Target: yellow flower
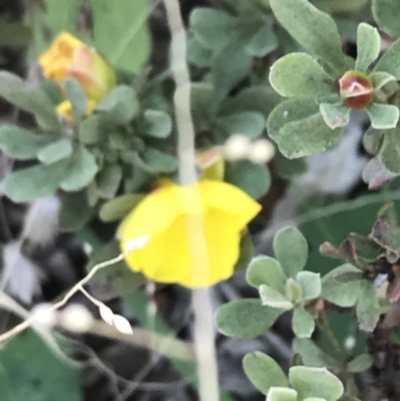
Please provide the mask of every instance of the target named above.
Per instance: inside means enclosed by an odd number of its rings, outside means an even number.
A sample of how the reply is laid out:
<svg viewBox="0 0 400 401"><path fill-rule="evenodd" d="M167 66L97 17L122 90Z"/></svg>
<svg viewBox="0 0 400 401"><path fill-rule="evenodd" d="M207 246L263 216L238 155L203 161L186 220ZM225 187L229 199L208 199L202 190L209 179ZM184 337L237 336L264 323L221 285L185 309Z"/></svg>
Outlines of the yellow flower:
<svg viewBox="0 0 400 401"><path fill-rule="evenodd" d="M126 252L133 248L126 256L126 262L133 271L141 271L149 278L162 283L177 283L192 288L206 287L228 278L233 274L235 264L238 259L241 233L249 221L253 219L261 209L260 205L238 188L222 181L203 179L189 186L180 186L169 181L164 181L159 189L149 194L122 222L118 234L122 251ZM138 242L142 242L141 246L135 246Z"/></svg>
<svg viewBox="0 0 400 401"><path fill-rule="evenodd" d="M70 102L66 100L65 100L57 106L56 110L58 114L65 116L68 120L72 121L73 119L72 106ZM93 100L89 99L87 105L86 112L86 116L90 115L95 107L96 107L97 102Z"/></svg>
<svg viewBox="0 0 400 401"><path fill-rule="evenodd" d="M48 49L39 56L39 62L42 67L44 77L48 79L54 80L61 84L63 80L69 77L75 78L79 81L89 98L98 101L108 93L116 84L116 76L113 68L105 57L76 38L67 32L64 32L59 35Z"/></svg>

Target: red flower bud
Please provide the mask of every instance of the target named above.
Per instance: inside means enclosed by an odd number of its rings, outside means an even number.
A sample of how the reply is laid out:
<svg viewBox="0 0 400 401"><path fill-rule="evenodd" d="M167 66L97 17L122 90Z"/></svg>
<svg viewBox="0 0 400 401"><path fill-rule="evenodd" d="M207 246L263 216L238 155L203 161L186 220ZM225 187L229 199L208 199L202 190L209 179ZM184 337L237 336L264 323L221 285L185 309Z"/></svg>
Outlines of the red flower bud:
<svg viewBox="0 0 400 401"><path fill-rule="evenodd" d="M345 105L352 109L362 109L367 107L373 100L373 84L371 78L365 73L361 71L352 70L346 72L337 79L336 84L336 89L338 93L342 98Z"/></svg>

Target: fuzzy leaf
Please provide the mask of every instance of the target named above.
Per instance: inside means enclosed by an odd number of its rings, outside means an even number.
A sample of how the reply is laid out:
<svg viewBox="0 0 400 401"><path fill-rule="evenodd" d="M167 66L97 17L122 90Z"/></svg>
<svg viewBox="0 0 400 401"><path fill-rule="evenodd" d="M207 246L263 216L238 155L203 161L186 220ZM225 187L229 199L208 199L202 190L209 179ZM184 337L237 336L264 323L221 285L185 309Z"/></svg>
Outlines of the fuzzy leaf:
<svg viewBox="0 0 400 401"><path fill-rule="evenodd" d="M296 337L301 338L310 338L315 328L315 323L313 317L307 312L303 306L299 306L294 309L293 314L292 323L292 327Z"/></svg>
<svg viewBox="0 0 400 401"><path fill-rule="evenodd" d="M294 390L289 388L277 387L272 387L269 391L267 396L266 401L298 401L297 392Z"/></svg>
<svg viewBox="0 0 400 401"><path fill-rule="evenodd" d="M172 130L172 121L170 115L162 111L157 110L147 109L144 113L146 123L145 127L146 125L145 131L147 135L158 138L167 138L170 134Z"/></svg>
<svg viewBox="0 0 400 401"><path fill-rule="evenodd" d="M356 71L357 70L365 71L378 57L380 52L380 36L378 30L370 25L366 23L360 23L357 30L357 57L355 67Z"/></svg>
<svg viewBox="0 0 400 401"><path fill-rule="evenodd" d="M246 355L243 360L243 367L247 376L254 386L261 392L266 395L271 387L288 387L288 380L284 372L274 359L264 353L256 351Z"/></svg>
<svg viewBox="0 0 400 401"><path fill-rule="evenodd" d="M279 292L283 292L284 288L284 284L286 280L282 268L277 260L268 256L256 256L250 263L247 270L246 278L248 283L257 288L262 284L266 284Z"/></svg>
<svg viewBox="0 0 400 401"><path fill-rule="evenodd" d="M300 285L302 289L303 297L306 300L310 300L318 297L321 293L321 281L320 274L307 271L300 271L297 275L296 280Z"/></svg>
<svg viewBox="0 0 400 401"><path fill-rule="evenodd" d="M262 305L260 299L241 299L233 301L221 306L217 311L216 318L219 329L222 333L228 336L241 337L254 337L263 334L273 325L276 319L285 311L281 309L271 308Z"/></svg>
<svg viewBox="0 0 400 401"><path fill-rule="evenodd" d="M72 106L72 111L73 119L74 123L79 123L83 117L86 113L87 108L87 104L88 104L86 95L83 89L77 80L72 78L67 78L64 82L63 86L65 94L70 102Z"/></svg>
<svg viewBox="0 0 400 401"><path fill-rule="evenodd" d="M100 210L100 218L106 222L110 222L119 220L127 215L145 198L145 194L126 194L113 199L108 202L104 204Z"/></svg>
<svg viewBox="0 0 400 401"><path fill-rule="evenodd" d="M166 173L175 171L178 167L178 161L176 157L164 152L159 151L158 149L147 147L143 153L143 162L153 170L157 172L166 172Z"/></svg>
<svg viewBox="0 0 400 401"><path fill-rule="evenodd" d="M395 128L399 119L399 108L394 105L384 104L372 103L366 110L370 118L372 127L376 129L390 129Z"/></svg>
<svg viewBox="0 0 400 401"><path fill-rule="evenodd" d="M379 161L383 164L383 166L391 172L396 174L400 173L400 126L389 130L387 130L383 136L383 142L380 149L378 156Z"/></svg>
<svg viewBox="0 0 400 401"><path fill-rule="evenodd" d="M90 0L90 4L93 12L94 26L93 34L95 47L105 54L115 67L135 73L140 71L150 55L151 47L151 41L150 34L147 22L147 17L150 11L150 2L147 0L120 0L116 3L111 3L107 0Z"/></svg>
<svg viewBox="0 0 400 401"><path fill-rule="evenodd" d="M359 373L366 370L370 368L373 362L372 357L368 354L364 353L359 355L349 362L347 366L347 371L355 373Z"/></svg>
<svg viewBox="0 0 400 401"><path fill-rule="evenodd" d="M339 379L325 368L319 368L300 366L296 366L289 369L289 380L292 386L297 392L301 400L308 397L319 397L324 399L327 401L337 401L342 395L344 391L343 385Z"/></svg>
<svg viewBox="0 0 400 401"><path fill-rule="evenodd" d="M273 246L275 255L287 276L294 278L304 267L307 261L308 255L308 248L307 241L299 230L294 227L287 227L289 228L284 228L278 231L275 236L273 242Z"/></svg>
<svg viewBox="0 0 400 401"><path fill-rule="evenodd" d="M331 66L337 73L348 70L350 66L341 49L342 44L340 36L334 20L327 14L321 11L305 0L270 0L271 7L277 19L290 34L294 38L307 50ZM302 21L301 25L297 21Z"/></svg>
<svg viewBox="0 0 400 401"><path fill-rule="evenodd" d="M400 3L396 0L372 0L372 12L375 20L378 24L381 29L390 36L395 37L400 37L400 28L399 24L400 14Z"/></svg>
<svg viewBox="0 0 400 401"><path fill-rule="evenodd" d="M51 143L45 147L38 152L37 156L40 161L45 164L51 164L57 162L61 160L69 157L72 155L73 149L71 141L67 138L63 138L59 140Z"/></svg>
<svg viewBox="0 0 400 401"><path fill-rule="evenodd" d="M263 305L266 305L272 308L277 308L287 310L293 309L293 304L283 294L269 286L262 283L259 288L260 295L261 299Z"/></svg>
<svg viewBox="0 0 400 401"><path fill-rule="evenodd" d="M350 109L341 102L336 103L321 103L319 107L320 112L325 122L329 128L333 129L343 127L349 122L350 116Z"/></svg>
<svg viewBox="0 0 400 401"><path fill-rule="evenodd" d="M379 60L375 66L374 71L378 72L380 71L385 72L393 76L398 80L400 80L400 38L393 42L392 44Z"/></svg>
<svg viewBox="0 0 400 401"><path fill-rule="evenodd" d="M0 127L0 149L12 157L21 160L27 160L36 158L39 151L44 148L54 140L53 136L42 134L37 134L19 127L11 125Z"/></svg>
<svg viewBox="0 0 400 401"><path fill-rule="evenodd" d="M281 58L274 63L270 69L269 80L272 86L281 96L290 97L316 97L320 95L328 95L334 93L334 83L332 79L318 63L315 59L308 55L303 53L291 53Z"/></svg>
<svg viewBox="0 0 400 401"><path fill-rule="evenodd" d="M246 112L235 113L225 117L221 117L217 120L217 124L223 128L229 135L236 134L241 134L251 139L254 139L260 136L264 130L265 122L264 116L260 113L254 112Z"/></svg>
<svg viewBox="0 0 400 401"><path fill-rule="evenodd" d="M320 113L319 108L313 99L309 98L293 98L285 101L279 104L272 112L269 116L267 123L268 135L277 143L279 148L283 155L290 159L297 158L323 152L337 145L341 139L342 131L340 128L332 129L328 127Z"/></svg>

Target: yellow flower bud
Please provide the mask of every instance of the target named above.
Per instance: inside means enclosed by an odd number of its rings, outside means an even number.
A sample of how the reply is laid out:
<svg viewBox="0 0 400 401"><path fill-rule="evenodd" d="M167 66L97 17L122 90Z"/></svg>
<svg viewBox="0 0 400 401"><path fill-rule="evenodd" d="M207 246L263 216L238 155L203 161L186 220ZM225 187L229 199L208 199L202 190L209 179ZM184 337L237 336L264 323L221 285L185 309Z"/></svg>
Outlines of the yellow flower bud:
<svg viewBox="0 0 400 401"><path fill-rule="evenodd" d="M241 234L249 221L257 215L262 207L239 188L222 181L203 179L191 185L183 186L164 181L159 189L146 196L143 200L122 222L117 235L120 240L121 250L127 253L126 262L133 271L140 271L150 279L165 283L177 283L190 288L206 287L228 278L233 274L235 265L239 257Z"/></svg>
<svg viewBox="0 0 400 401"><path fill-rule="evenodd" d="M70 102L68 101L64 101L58 105L56 109L57 113L64 116L67 120L72 121L73 119L72 106ZM96 101L89 99L88 102L85 115L87 116L91 114L97 103Z"/></svg>
<svg viewBox="0 0 400 401"><path fill-rule="evenodd" d="M54 80L61 84L63 80L69 77L77 79L85 91L88 98L98 101L108 93L116 84L116 76L114 70L106 58L94 49L87 46L82 42L67 32L64 32L59 35L48 49L39 56L39 62L43 70L43 74L45 78Z"/></svg>

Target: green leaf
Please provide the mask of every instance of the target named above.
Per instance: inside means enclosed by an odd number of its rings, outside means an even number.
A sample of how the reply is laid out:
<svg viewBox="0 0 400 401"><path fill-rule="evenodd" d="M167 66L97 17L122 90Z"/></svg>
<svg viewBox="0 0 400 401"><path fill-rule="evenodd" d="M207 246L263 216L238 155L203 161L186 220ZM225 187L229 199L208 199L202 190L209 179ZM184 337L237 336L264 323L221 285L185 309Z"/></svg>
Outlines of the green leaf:
<svg viewBox="0 0 400 401"><path fill-rule="evenodd" d="M290 310L293 308L293 304L286 297L286 296L281 293L273 288L265 284L261 284L259 288L260 295L261 299L263 305L266 305L272 308L276 308L286 310Z"/></svg>
<svg viewBox="0 0 400 401"><path fill-rule="evenodd" d="M383 142L379 151L378 158L386 168L390 171L394 173L400 173L400 127L398 127L385 131L383 138Z"/></svg>
<svg viewBox="0 0 400 401"><path fill-rule="evenodd" d="M147 147L142 155L144 163L154 171L158 172L162 172L169 173L177 170L178 166L178 161L176 157L167 153L162 152L154 148Z"/></svg>
<svg viewBox="0 0 400 401"><path fill-rule="evenodd" d="M211 66L213 54L213 51L207 47L195 36L191 36L188 40L187 47L188 45L187 53L187 57L189 62L201 68L207 68Z"/></svg>
<svg viewBox="0 0 400 401"><path fill-rule="evenodd" d="M297 392L294 390L289 388L273 387L272 387L268 393L266 401L298 401Z"/></svg>
<svg viewBox="0 0 400 401"><path fill-rule="evenodd" d="M300 366L296 366L289 369L289 380L292 386L297 392L301 400L308 397L319 397L324 399L327 401L337 401L342 395L344 391L343 385L339 379L325 368L321 368Z"/></svg>
<svg viewBox="0 0 400 401"><path fill-rule="evenodd" d="M303 306L299 306L294 309L293 314L292 323L292 327L296 337L301 338L310 338L315 328L315 322L312 316L307 312Z"/></svg>
<svg viewBox="0 0 400 401"><path fill-rule="evenodd" d="M229 135L236 134L241 134L251 139L255 139L261 135L264 129L265 125L265 121L264 117L261 113L245 111L245 112L238 113L232 114L228 116L218 118L217 124L225 130Z"/></svg>
<svg viewBox="0 0 400 401"><path fill-rule="evenodd" d="M103 221L108 222L116 221L126 216L143 200L146 195L144 194L126 194L111 200L103 205L100 211L100 217Z"/></svg>
<svg viewBox="0 0 400 401"><path fill-rule="evenodd" d="M3 182L3 187L5 194L15 202L26 202L45 196L52 194L55 192L64 176L68 166L68 160L62 160L62 161L49 165L44 165L42 164L14 172L7 176Z"/></svg>
<svg viewBox="0 0 400 401"><path fill-rule="evenodd" d="M294 38L306 49L329 65L339 73L348 70L350 66L341 49L342 44L341 39L334 21L330 16L322 12L305 0L271 0L270 5L277 19L290 34ZM301 24L297 23L301 20Z"/></svg>
<svg viewBox="0 0 400 401"><path fill-rule="evenodd" d="M75 23L78 10L80 2L79 0L45 0L45 6L44 21L51 32L53 37L64 31L70 32L74 32L75 28Z"/></svg>
<svg viewBox="0 0 400 401"><path fill-rule="evenodd" d="M190 16L190 26L198 40L206 47L212 49L220 49L230 43L233 35L237 36L238 19L222 11L207 7L195 7ZM230 31L232 35L228 35Z"/></svg>
<svg viewBox="0 0 400 401"><path fill-rule="evenodd" d="M70 232L75 232L81 229L94 215L95 211L88 203L87 193L84 189L83 191L68 193L64 193L61 198L61 205L59 215L59 223L63 231Z"/></svg>
<svg viewBox="0 0 400 401"><path fill-rule="evenodd" d="M301 286L304 300L309 300L317 298L321 293L321 281L320 274L307 271L300 271L297 275L296 280L299 284Z"/></svg>
<svg viewBox="0 0 400 401"><path fill-rule="evenodd" d="M342 130L338 128L333 130L328 127L320 113L319 108L313 99L309 98L295 98L284 101L275 108L269 116L267 124L268 135L277 143L279 148L283 155L289 158L297 158L323 152L337 145L342 137Z"/></svg>
<svg viewBox="0 0 400 401"><path fill-rule="evenodd" d="M95 158L84 146L80 145L74 150L74 152L69 160L69 165L67 170L60 185L61 188L66 191L77 191L85 187L92 181L98 170Z"/></svg>
<svg viewBox="0 0 400 401"><path fill-rule="evenodd" d="M276 152L274 159L274 162L280 176L288 180L294 179L298 176L306 173L308 169L307 162L305 159L293 159L291 160L282 155L280 152Z"/></svg>
<svg viewBox="0 0 400 401"><path fill-rule="evenodd" d="M278 46L278 40L274 32L268 24L264 24L248 43L246 47L247 52L251 55L255 57L263 57L268 54L275 50Z"/></svg>
<svg viewBox="0 0 400 401"><path fill-rule="evenodd" d="M97 188L98 192L101 197L106 199L110 199L114 197L120 185L122 178L122 169L120 165L116 164L108 164L103 166L103 167L99 173L96 178Z"/></svg>
<svg viewBox="0 0 400 401"><path fill-rule="evenodd" d="M148 109L144 111L145 125L145 133L150 136L157 138L167 138L170 134L172 130L172 120L170 116L166 113L162 111L156 110Z"/></svg>
<svg viewBox="0 0 400 401"><path fill-rule="evenodd" d="M374 90L375 92L383 88L388 83L396 81L396 78L392 75L385 72L379 71L370 74L369 76L372 81Z"/></svg>
<svg viewBox="0 0 400 401"><path fill-rule="evenodd" d="M339 128L345 126L349 122L350 116L350 108L345 105L341 102L331 104L333 103L321 103L319 107L320 112L324 120L328 127L332 129Z"/></svg>
<svg viewBox="0 0 400 401"><path fill-rule="evenodd" d="M83 89L77 80L72 78L66 78L63 84L64 91L66 96L70 102L72 106L72 110L73 120L75 124L79 123L86 113L88 103L86 95Z"/></svg>
<svg viewBox="0 0 400 401"><path fill-rule="evenodd" d="M246 234L242 236L240 241L239 252L240 252L239 257L235 264L234 268L234 272L239 272L237 271L245 270L248 266L254 254L254 248L253 243L251 237L251 235L247 232Z"/></svg>
<svg viewBox="0 0 400 401"><path fill-rule="evenodd" d="M47 96L44 91L39 88L33 88L20 78L13 74L6 71L0 71L0 96L4 97L7 101L28 112L34 114L39 124L46 128L56 130L60 129L59 121L52 101Z"/></svg>
<svg viewBox="0 0 400 401"><path fill-rule="evenodd" d="M135 73L140 72L144 64L148 59L151 49L151 39L147 21L150 10L150 5L148 0L118 0L118 3L111 3L107 0L90 0L94 21L94 28L93 33L95 46L108 57L113 65L120 69L126 70Z"/></svg>
<svg viewBox="0 0 400 401"><path fill-rule="evenodd" d="M37 134L22 128L12 125L6 125L0 128L0 149L12 157L21 160L27 160L36 158L38 152L54 140L53 136L42 134Z"/></svg>
<svg viewBox="0 0 400 401"><path fill-rule="evenodd" d="M284 271L288 277L295 278L298 273L303 269L307 261L308 255L308 248L307 241L299 230L294 227L289 227L281 229L277 232L274 238L273 243L274 252Z"/></svg>
<svg viewBox="0 0 400 401"><path fill-rule="evenodd" d="M390 36L395 37L400 37L400 28L399 24L400 14L400 3L396 0L372 0L372 10L373 16L375 20L378 24L381 29Z"/></svg>
<svg viewBox="0 0 400 401"><path fill-rule="evenodd" d="M340 277L349 273L360 273L360 270L351 264L344 264L334 269L322 278L322 297L335 304L342 307L350 307L355 305L361 294L363 289L363 281L358 275L356 279L347 281L340 281Z"/></svg>
<svg viewBox="0 0 400 401"><path fill-rule="evenodd" d="M217 311L216 318L219 329L224 335L238 337L255 337L264 333L273 325L276 320L285 310L280 309L270 308L262 305L260 299L242 299L233 301L221 306Z"/></svg>
<svg viewBox="0 0 400 401"><path fill-rule="evenodd" d="M265 395L267 394L271 387L288 387L288 380L285 374L279 365L269 356L261 352L256 351L246 355L243 360L243 367L247 376L251 382L259 391Z"/></svg>
<svg viewBox="0 0 400 401"><path fill-rule="evenodd" d="M47 400L70 401L83 401L83 395L81 389L81 370L71 366L54 355L54 351L48 348L41 338L31 330L28 330L23 333L16 336L6 343L0 352L1 365L7 374L10 391L14 396L16 401L43 401Z"/></svg>
<svg viewBox="0 0 400 401"><path fill-rule="evenodd" d="M380 72L385 72L393 76L398 80L400 80L400 38L393 42L392 44L379 60L375 66L374 71Z"/></svg>
<svg viewBox="0 0 400 401"><path fill-rule="evenodd" d="M89 285L93 296L103 301L108 301L130 293L136 288L141 285L146 281L145 277L140 273L130 270L124 261L120 261L109 268L100 270L91 280ZM86 270L90 271L96 264L104 262L117 257L121 252L118 241L113 239L112 241L102 247L90 257Z"/></svg>
<svg viewBox="0 0 400 401"><path fill-rule="evenodd" d="M374 329L378 321L380 316L383 312L380 307L379 300L377 296L375 287L373 283L365 280L361 283L363 283L363 287L357 304L356 311L358 321L360 329L365 331L372 332Z"/></svg>
<svg viewBox="0 0 400 401"><path fill-rule="evenodd" d="M101 122L100 116L95 115L91 115L83 120L79 126L79 138L82 143L88 145L92 145L98 143L100 138L99 134Z"/></svg>
<svg viewBox="0 0 400 401"><path fill-rule="evenodd" d="M399 119L399 110L398 106L386 104L372 103L366 110L370 118L372 127L376 129L388 129L395 128Z"/></svg>
<svg viewBox="0 0 400 401"><path fill-rule="evenodd" d="M304 338L295 338L293 342L293 351L301 356L304 363L309 366L322 367L326 367L332 369L338 368L341 366L341 362L334 359L330 356L323 352L312 340Z"/></svg>
<svg viewBox="0 0 400 401"><path fill-rule="evenodd" d="M286 297L289 301L295 305L297 305L303 302L303 295L301 286L294 280L291 278L289 278L286 283L285 288L285 293Z"/></svg>
<svg viewBox="0 0 400 401"><path fill-rule="evenodd" d="M325 95L329 95L335 92L334 83L332 79L318 63L315 59L308 55L303 53L291 53L281 58L274 63L270 69L269 80L272 86L281 96L290 97L315 97Z"/></svg>
<svg viewBox="0 0 400 401"><path fill-rule="evenodd" d="M73 151L71 140L67 138L63 138L51 143L44 147L38 152L37 156L40 161L45 164L51 164L59 161L66 158L70 157Z"/></svg>
<svg viewBox="0 0 400 401"><path fill-rule="evenodd" d="M211 71L211 77L214 88L214 92L213 101L217 106L240 81L248 75L250 71L252 63L252 57L248 54L240 43L233 42L217 53L213 60Z"/></svg>
<svg viewBox="0 0 400 401"><path fill-rule="evenodd" d="M359 355L353 359L353 360L348 363L347 368L348 371L354 373L358 373L362 372L371 367L373 362L372 357L368 354L364 353Z"/></svg>
<svg viewBox="0 0 400 401"><path fill-rule="evenodd" d="M356 70L366 71L369 66L378 58L380 51L380 36L378 30L370 25L366 23L360 23L357 30L357 57L355 67Z"/></svg>
<svg viewBox="0 0 400 401"><path fill-rule="evenodd" d="M244 160L232 163L231 163L226 166L225 180L241 189L254 199L258 199L267 192L270 187L271 181L270 173L268 167L265 165L252 163L252 161Z"/></svg>
<svg viewBox="0 0 400 401"><path fill-rule="evenodd" d="M268 256L261 255L254 258L250 263L247 270L246 275L246 279L249 284L257 288L262 284L266 284L276 290L280 292L284 292L284 286L286 279L283 272L282 268L277 260Z"/></svg>
<svg viewBox="0 0 400 401"><path fill-rule="evenodd" d="M124 85L120 85L111 91L107 96L102 99L96 107L96 111L102 111L108 113L107 117L115 124L123 125L129 123L137 114L139 110L139 103L135 91L130 86Z"/></svg>

